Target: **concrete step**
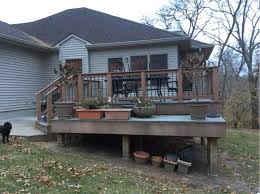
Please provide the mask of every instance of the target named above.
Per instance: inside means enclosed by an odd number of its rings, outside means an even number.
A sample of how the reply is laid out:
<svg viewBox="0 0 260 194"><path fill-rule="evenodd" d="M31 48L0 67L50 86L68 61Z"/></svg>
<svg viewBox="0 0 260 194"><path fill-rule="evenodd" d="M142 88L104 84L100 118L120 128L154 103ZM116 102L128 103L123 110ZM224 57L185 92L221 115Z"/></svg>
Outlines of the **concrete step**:
<svg viewBox="0 0 260 194"><path fill-rule="evenodd" d="M48 122L36 121L35 124L35 128L45 133L48 133L50 129L51 126L46 123Z"/></svg>

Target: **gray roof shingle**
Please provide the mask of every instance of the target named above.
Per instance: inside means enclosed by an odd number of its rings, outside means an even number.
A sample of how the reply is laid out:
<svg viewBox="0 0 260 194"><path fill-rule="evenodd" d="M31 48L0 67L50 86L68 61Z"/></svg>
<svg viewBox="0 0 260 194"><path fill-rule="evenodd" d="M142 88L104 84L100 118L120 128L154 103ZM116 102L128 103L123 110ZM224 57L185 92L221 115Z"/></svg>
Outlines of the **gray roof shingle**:
<svg viewBox="0 0 260 194"><path fill-rule="evenodd" d="M11 38L18 39L24 41L26 41L30 43L38 44L38 41L35 40L35 38L33 38L24 32L4 22L0 21L0 34L6 36L7 36Z"/></svg>
<svg viewBox="0 0 260 194"><path fill-rule="evenodd" d="M51 45L54 45L65 38L71 34L73 34L87 41L94 43L103 43L120 42L142 40L159 39L164 38L181 37L182 35L172 32L162 30L142 24L107 14L96 11L86 8L79 8L75 9L70 9L45 18L41 19L37 21L26 23L12 25L33 36L34 36Z"/></svg>

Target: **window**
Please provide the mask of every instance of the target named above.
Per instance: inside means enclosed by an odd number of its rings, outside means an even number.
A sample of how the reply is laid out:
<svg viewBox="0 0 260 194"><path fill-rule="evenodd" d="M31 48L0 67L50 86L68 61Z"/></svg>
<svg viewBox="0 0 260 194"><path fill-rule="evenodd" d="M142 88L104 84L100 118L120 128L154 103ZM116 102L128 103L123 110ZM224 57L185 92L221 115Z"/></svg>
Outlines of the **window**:
<svg viewBox="0 0 260 194"><path fill-rule="evenodd" d="M109 58L108 61L108 68L109 72L120 72L124 70L124 66L122 58Z"/></svg>
<svg viewBox="0 0 260 194"><path fill-rule="evenodd" d="M168 67L168 59L167 54L159 54L157 55L150 55L150 69L154 70L155 69L167 69Z"/></svg>
<svg viewBox="0 0 260 194"><path fill-rule="evenodd" d="M147 56L145 55L143 56L132 56L130 57L131 63L131 70L134 71L143 70L147 70Z"/></svg>
<svg viewBox="0 0 260 194"><path fill-rule="evenodd" d="M73 72L74 71L77 73L82 73L82 59L74 59L70 60L66 60L66 64L72 67L73 68Z"/></svg>

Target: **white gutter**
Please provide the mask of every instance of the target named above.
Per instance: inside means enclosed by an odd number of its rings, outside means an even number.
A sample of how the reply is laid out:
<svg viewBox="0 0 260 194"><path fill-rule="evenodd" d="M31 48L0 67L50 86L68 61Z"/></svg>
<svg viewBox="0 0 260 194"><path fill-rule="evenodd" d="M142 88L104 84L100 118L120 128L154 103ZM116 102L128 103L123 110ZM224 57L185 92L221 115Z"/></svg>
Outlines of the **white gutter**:
<svg viewBox="0 0 260 194"><path fill-rule="evenodd" d="M86 45L86 48L91 49L107 48L114 47L131 46L147 45L156 44L162 44L162 43L166 44L175 43L179 41L186 41L184 40L190 41L190 37L188 36L183 36L181 37L168 38L156 39L145 40L129 41L122 42L104 43L99 43L90 45Z"/></svg>

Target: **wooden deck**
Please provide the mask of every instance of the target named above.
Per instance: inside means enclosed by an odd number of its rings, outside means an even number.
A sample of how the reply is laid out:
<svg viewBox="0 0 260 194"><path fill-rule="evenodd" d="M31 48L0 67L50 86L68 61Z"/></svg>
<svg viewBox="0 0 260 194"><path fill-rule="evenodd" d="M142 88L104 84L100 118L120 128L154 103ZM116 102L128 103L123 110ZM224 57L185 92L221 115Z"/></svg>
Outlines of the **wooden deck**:
<svg viewBox="0 0 260 194"><path fill-rule="evenodd" d="M113 134L122 135L122 154L123 158L128 158L130 154L129 151L130 144L130 140L129 136L134 135L161 136L171 136L194 137L200 137L207 138L207 148L209 168L209 174L217 174L217 139L221 137L225 137L226 129L226 124L225 120L221 117L217 118L211 118L207 117L206 120L197 121L191 120L190 115L155 115L151 118L142 119L140 118L135 118L133 117L125 121L100 119L102 120L83 120L75 119L63 120L53 119L50 132L51 133L57 134L59 142L63 142L64 134Z"/></svg>
<svg viewBox="0 0 260 194"><path fill-rule="evenodd" d="M155 115L151 118L138 118L132 117L128 120L108 120L104 119L98 120L81 120L76 118L68 120L58 120L56 119L52 120L51 133L69 133L92 134L107 134L130 135L143 135L166 136L174 136L197 137L225 137L225 121L222 117L216 118L206 118L206 120L200 121L196 120L191 120L189 115Z"/></svg>

